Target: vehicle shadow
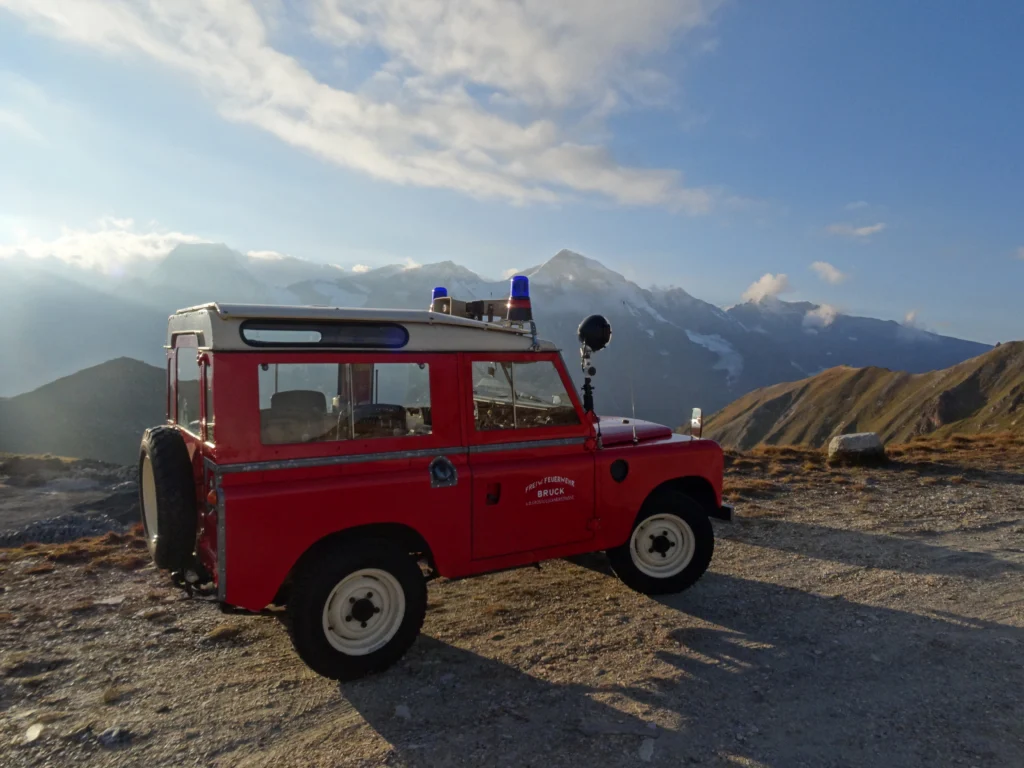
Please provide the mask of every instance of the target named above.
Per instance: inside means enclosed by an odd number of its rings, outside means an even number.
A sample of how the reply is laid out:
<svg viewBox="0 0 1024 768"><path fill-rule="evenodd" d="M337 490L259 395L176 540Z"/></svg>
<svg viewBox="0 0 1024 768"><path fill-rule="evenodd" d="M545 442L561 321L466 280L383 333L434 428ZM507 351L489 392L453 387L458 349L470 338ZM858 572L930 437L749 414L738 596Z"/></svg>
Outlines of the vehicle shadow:
<svg viewBox="0 0 1024 768"><path fill-rule="evenodd" d="M653 765L705 764L773 766L936 766L964 761L967 765L1019 766L1024 750L1024 724L1019 715L1024 696L1024 629L950 614L925 615L856 603L749 579L710 573L689 592L658 600L678 617L649 653L661 663L627 683L605 682L590 673L602 662L580 660L579 683L552 682L511 664L428 637L420 637L407 659L384 675L339 686L341 695L392 748L394 764L417 766L482 765L538 766L635 765L646 759ZM670 726L650 729L648 719ZM620 707L644 716L625 714Z"/></svg>
<svg viewBox="0 0 1024 768"><path fill-rule="evenodd" d="M450 766L615 765L637 763L644 740L664 737L666 732L591 698L601 690L592 686L549 682L512 666L428 636L421 636L402 662L381 675L339 685L340 694L391 747L395 764L415 766Z"/></svg>
<svg viewBox="0 0 1024 768"><path fill-rule="evenodd" d="M824 560L832 560L854 566L900 571L906 573L960 576L979 579L995 578L1004 573L1024 570L1020 564L987 553L950 548L913 539L781 519L761 519L743 524L728 537L732 540Z"/></svg>
<svg viewBox="0 0 1024 768"><path fill-rule="evenodd" d="M731 741L730 751L766 765L861 766L944 766L964 759L965 764L1019 766L1024 755L1024 721L1020 717L1024 686L1024 629L941 612L926 615L867 605L759 581L709 572L691 591L659 600L686 617L670 634L678 648L656 651L658 657L675 670L674 685L628 687L622 692L644 703L673 709L689 727L678 734L687 740L717 745Z"/></svg>

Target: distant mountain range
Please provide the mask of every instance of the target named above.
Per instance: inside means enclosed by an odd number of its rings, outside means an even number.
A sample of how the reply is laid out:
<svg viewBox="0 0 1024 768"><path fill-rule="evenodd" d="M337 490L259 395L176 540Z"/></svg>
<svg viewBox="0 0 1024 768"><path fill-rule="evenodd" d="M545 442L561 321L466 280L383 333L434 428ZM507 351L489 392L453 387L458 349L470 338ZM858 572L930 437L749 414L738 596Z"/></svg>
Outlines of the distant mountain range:
<svg viewBox="0 0 1024 768"><path fill-rule="evenodd" d="M694 297L681 289L643 288L586 256L564 250L538 266L521 271L531 278L534 309L541 335L560 344L572 372L580 382L575 331L583 315L605 313L615 329L611 345L597 356L596 401L599 412L635 415L677 425L696 404L710 412L759 387L801 378L839 364L884 366L919 372L944 368L987 351L987 345L937 335L889 321L838 314L818 305L766 299L723 309ZM390 266L358 273L290 257L246 256L219 244L181 245L158 262L142 262L116 276L74 267L58 260L0 259L0 328L0 359L12 362L0 368L0 394L13 395L114 357L126 356L162 366L166 317L177 308L213 301L405 308L427 307L432 287L442 285L458 298L507 297L508 281L486 279L450 261L416 267Z"/></svg>
<svg viewBox="0 0 1024 768"><path fill-rule="evenodd" d="M144 430L165 421L165 369L127 358L118 358L54 381L31 392L7 399L0 399L0 452L36 454L45 453L129 464L137 461L139 444Z"/></svg>
<svg viewBox="0 0 1024 768"><path fill-rule="evenodd" d="M877 432L887 441L905 441L916 435L1010 431L1024 432L1024 342L1009 342L949 369L916 375L874 367L864 368L836 367L800 381L784 383L751 392L708 418L704 433L727 447L746 449L761 443L820 447L836 434L863 431Z"/></svg>

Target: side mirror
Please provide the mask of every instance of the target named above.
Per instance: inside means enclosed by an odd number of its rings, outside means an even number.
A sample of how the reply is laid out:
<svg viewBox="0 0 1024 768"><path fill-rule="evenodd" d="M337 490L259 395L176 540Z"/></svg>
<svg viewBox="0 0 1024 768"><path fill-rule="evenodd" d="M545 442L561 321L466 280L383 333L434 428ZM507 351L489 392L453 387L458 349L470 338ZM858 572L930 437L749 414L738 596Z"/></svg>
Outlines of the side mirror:
<svg viewBox="0 0 1024 768"><path fill-rule="evenodd" d="M702 409L700 408L693 408L691 415L690 430L690 435L700 439L702 435L703 422Z"/></svg>

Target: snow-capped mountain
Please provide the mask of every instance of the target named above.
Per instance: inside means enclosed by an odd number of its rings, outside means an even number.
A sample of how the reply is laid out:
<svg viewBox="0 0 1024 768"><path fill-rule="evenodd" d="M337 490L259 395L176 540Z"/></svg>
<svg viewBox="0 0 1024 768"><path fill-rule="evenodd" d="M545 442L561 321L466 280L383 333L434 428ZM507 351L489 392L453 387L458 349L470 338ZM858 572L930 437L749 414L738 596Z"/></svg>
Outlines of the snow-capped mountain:
<svg viewBox="0 0 1024 768"><path fill-rule="evenodd" d="M915 372L943 368L987 350L986 345L939 336L894 323L839 314L824 306L768 300L722 310L679 289L644 289L593 259L564 249L540 265L521 271L530 277L534 311L541 335L560 344L571 371L579 377L576 328L585 314L606 314L613 326L612 344L596 356L596 401L599 412L635 415L674 425L696 404L711 412L757 387L799 379L833 365L881 365ZM0 356L21 362L0 372L0 395L14 394L107 359L127 355L161 365L165 317L177 308L209 301L426 308L433 286L444 285L455 298L505 298L509 281L485 278L451 261L415 267L391 266L355 273L291 257L240 254L222 245L180 245L162 260L127 276L83 279L54 277L53 267L22 260L0 260L0 318L6 325L63 335L63 341L39 346L36 333L0 335Z"/></svg>

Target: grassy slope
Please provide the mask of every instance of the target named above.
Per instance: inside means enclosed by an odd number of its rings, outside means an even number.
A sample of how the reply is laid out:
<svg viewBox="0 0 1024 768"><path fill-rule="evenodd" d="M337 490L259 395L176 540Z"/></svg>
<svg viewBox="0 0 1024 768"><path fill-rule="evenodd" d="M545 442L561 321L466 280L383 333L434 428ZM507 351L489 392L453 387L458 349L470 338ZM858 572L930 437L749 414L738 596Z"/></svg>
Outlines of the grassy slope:
<svg viewBox="0 0 1024 768"><path fill-rule="evenodd" d="M760 444L823 446L835 434L862 431L878 432L886 441L905 441L917 435L1017 431L1024 429L1024 342L1010 342L963 363L944 370L915 375L885 369L836 367L804 380L767 387L748 394L708 418L705 434L726 446L745 449Z"/></svg>
<svg viewBox="0 0 1024 768"><path fill-rule="evenodd" d="M164 422L165 375L162 369L128 358L118 358L57 380L30 392L0 401L0 451L29 454L47 453L108 461L123 464L135 461L142 432L148 427Z"/></svg>

